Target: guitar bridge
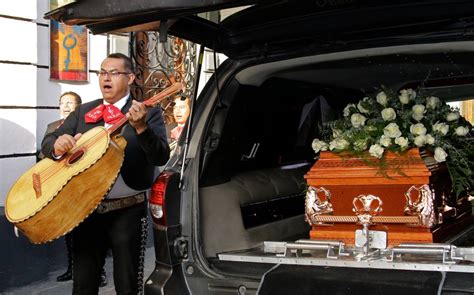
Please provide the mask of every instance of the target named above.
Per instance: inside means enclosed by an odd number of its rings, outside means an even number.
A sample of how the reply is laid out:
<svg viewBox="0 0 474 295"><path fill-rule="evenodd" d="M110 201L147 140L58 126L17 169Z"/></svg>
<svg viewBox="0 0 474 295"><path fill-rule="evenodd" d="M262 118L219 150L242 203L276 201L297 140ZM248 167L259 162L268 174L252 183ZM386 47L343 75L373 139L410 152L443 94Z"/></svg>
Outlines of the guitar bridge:
<svg viewBox="0 0 474 295"><path fill-rule="evenodd" d="M41 182L40 175L38 173L34 173L32 174L33 182L33 187L36 194L36 197L37 199L41 197L42 195L41 186Z"/></svg>

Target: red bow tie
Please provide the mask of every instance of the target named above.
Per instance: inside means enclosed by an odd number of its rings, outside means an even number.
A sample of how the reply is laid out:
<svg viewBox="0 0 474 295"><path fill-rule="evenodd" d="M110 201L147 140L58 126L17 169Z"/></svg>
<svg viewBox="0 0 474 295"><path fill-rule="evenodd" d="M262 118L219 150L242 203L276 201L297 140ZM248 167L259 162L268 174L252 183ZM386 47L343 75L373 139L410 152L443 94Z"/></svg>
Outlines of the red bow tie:
<svg viewBox="0 0 474 295"><path fill-rule="evenodd" d="M102 119L108 124L113 124L120 120L120 119L124 117L124 115L118 108L113 105L105 105L101 104L87 113L85 115L85 119L86 123L95 123L101 120Z"/></svg>
<svg viewBox="0 0 474 295"><path fill-rule="evenodd" d="M176 127L172 129L170 135L171 139L176 140L177 140L182 132L183 128L183 126L176 126Z"/></svg>

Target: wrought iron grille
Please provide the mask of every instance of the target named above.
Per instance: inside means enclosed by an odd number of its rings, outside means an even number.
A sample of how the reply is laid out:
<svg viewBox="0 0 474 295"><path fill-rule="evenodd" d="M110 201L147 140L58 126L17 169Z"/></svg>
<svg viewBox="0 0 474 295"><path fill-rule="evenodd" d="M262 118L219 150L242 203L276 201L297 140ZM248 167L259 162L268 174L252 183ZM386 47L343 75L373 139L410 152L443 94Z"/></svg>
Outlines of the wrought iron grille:
<svg viewBox="0 0 474 295"><path fill-rule="evenodd" d="M143 100L151 97L174 82L180 82L185 86L182 95L186 97L193 97L195 89L197 62L197 44L172 36L168 36L166 42L160 42L159 32L138 32L131 34L131 56L134 63L136 77L133 89L134 96L139 100ZM170 98L160 103L164 111L165 121L168 123L173 121L172 111L173 99Z"/></svg>

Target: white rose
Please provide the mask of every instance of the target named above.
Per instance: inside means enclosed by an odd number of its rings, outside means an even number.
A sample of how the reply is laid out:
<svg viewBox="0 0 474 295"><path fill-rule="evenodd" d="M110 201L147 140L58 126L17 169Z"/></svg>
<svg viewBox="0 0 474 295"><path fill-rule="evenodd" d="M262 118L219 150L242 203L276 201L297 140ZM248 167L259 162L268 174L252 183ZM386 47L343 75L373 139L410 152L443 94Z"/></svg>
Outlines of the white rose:
<svg viewBox="0 0 474 295"><path fill-rule="evenodd" d="M448 125L445 123L440 123L438 122L434 124L432 130L433 128L433 131L441 133L442 135L446 135L448 133L449 129L449 125Z"/></svg>
<svg viewBox="0 0 474 295"><path fill-rule="evenodd" d="M435 109L442 104L439 98L437 97L432 96L428 98L427 97L427 102L426 104L428 108Z"/></svg>
<svg viewBox="0 0 474 295"><path fill-rule="evenodd" d="M392 108L386 108L382 110L381 114L384 121L394 121L392 120L396 119L396 113L394 109Z"/></svg>
<svg viewBox="0 0 474 295"><path fill-rule="evenodd" d="M412 107L412 118L417 121L420 121L424 116L425 110L425 106L423 105L417 104Z"/></svg>
<svg viewBox="0 0 474 295"><path fill-rule="evenodd" d="M399 99L402 104L407 104L411 101L410 100L415 98L416 96L416 92L411 89L407 89L407 90L404 89L400 91Z"/></svg>
<svg viewBox="0 0 474 295"><path fill-rule="evenodd" d="M459 112L451 112L450 114L449 112L446 118L446 119L448 122L457 120L460 117Z"/></svg>
<svg viewBox="0 0 474 295"><path fill-rule="evenodd" d="M368 97L364 97L366 98L362 98L364 99L360 101L359 102L357 105L357 109L362 113L369 113L369 110L365 109L362 105L362 103L368 101L369 98Z"/></svg>
<svg viewBox="0 0 474 295"><path fill-rule="evenodd" d="M406 90L408 91L407 92L410 98L411 99L415 99L417 94L415 93L417 92L410 88Z"/></svg>
<svg viewBox="0 0 474 295"><path fill-rule="evenodd" d="M414 143L417 147L421 147L425 145L426 143L426 136L424 135L419 135L414 138Z"/></svg>
<svg viewBox="0 0 474 295"><path fill-rule="evenodd" d="M386 106L387 102L387 95L385 94L386 93L382 91L380 92L376 95L376 101L380 104L384 106Z"/></svg>
<svg viewBox="0 0 474 295"><path fill-rule="evenodd" d="M383 147L388 147L390 146L392 142L390 137L383 135L382 135L379 140L380 145L385 146Z"/></svg>
<svg viewBox="0 0 474 295"><path fill-rule="evenodd" d="M435 141L435 138L430 134L426 134L425 136L426 144L433 145L434 145Z"/></svg>
<svg viewBox="0 0 474 295"><path fill-rule="evenodd" d="M435 150L434 157L437 162L444 162L446 160L447 154L441 147L436 147Z"/></svg>
<svg viewBox="0 0 474 295"><path fill-rule="evenodd" d="M365 125L366 117L358 113L355 113L351 115L351 123L353 127L358 128Z"/></svg>
<svg viewBox="0 0 474 295"><path fill-rule="evenodd" d="M399 126L395 123L389 123L384 129L384 135L389 137L392 138L396 138L400 136L401 136L401 131L399 130Z"/></svg>
<svg viewBox="0 0 474 295"><path fill-rule="evenodd" d="M458 126L460 127L457 127L455 131L456 135L461 136L465 136L469 131L469 129L468 128L463 126Z"/></svg>
<svg viewBox="0 0 474 295"><path fill-rule="evenodd" d="M382 158L384 152L384 148L381 146L377 144L373 144L369 149L369 154L374 157L379 158L379 159Z"/></svg>
<svg viewBox="0 0 474 295"><path fill-rule="evenodd" d="M318 153L320 151L327 151L328 149L328 144L325 142L318 139L314 139L312 143L312 147L315 152Z"/></svg>
<svg viewBox="0 0 474 295"><path fill-rule="evenodd" d="M399 95L399 99L402 104L408 104L410 100L407 94L405 93L403 93Z"/></svg>
<svg viewBox="0 0 474 295"><path fill-rule="evenodd" d="M348 117L349 116L351 112L351 108L356 108L355 104L349 104L344 108L343 113L344 117Z"/></svg>
<svg viewBox="0 0 474 295"><path fill-rule="evenodd" d="M358 139L360 140L356 140L353 145L354 146L354 150L359 151L363 151L367 149L367 140L365 139Z"/></svg>
<svg viewBox="0 0 474 295"><path fill-rule="evenodd" d="M342 138L337 138L333 140L332 140L329 145L329 148L332 152L333 150L340 151L341 151L349 147L349 142L346 140Z"/></svg>
<svg viewBox="0 0 474 295"><path fill-rule="evenodd" d="M422 123L416 123L418 124L411 125L410 128L410 132L414 135L425 135L427 130L426 129Z"/></svg>
<svg viewBox="0 0 474 295"><path fill-rule="evenodd" d="M408 145L409 142L407 138L403 137L398 137L395 139L395 143L401 147L403 149L405 149Z"/></svg>

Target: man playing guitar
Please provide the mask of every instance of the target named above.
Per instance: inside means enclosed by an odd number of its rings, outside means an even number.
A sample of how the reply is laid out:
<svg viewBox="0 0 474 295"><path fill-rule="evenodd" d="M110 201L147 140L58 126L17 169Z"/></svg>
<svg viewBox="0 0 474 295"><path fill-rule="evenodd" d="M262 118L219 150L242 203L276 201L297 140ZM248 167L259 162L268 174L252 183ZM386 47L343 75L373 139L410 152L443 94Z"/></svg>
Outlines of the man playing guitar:
<svg viewBox="0 0 474 295"><path fill-rule="evenodd" d="M170 151L167 141L165 127L160 106L148 109L146 105L132 99L129 89L135 78L130 58L122 54L116 53L108 56L101 64L101 69L98 73L100 87L103 98L83 104L72 113L59 128L45 137L42 143L42 153L53 159L59 159L76 146L81 134L97 126L109 127L126 115L129 125L124 126L121 133L127 142L123 164L115 182L99 207L73 231L73 294L98 294L101 270L108 248L112 250L114 270L115 288L117 294L139 294L142 288L145 233L147 225L146 196L145 191L149 189L154 179L155 166L164 165L168 160ZM89 182L83 186L92 186ZM109 170L100 172L106 174Z"/></svg>

